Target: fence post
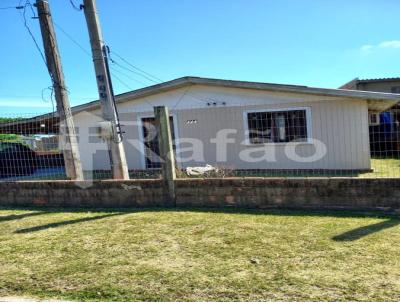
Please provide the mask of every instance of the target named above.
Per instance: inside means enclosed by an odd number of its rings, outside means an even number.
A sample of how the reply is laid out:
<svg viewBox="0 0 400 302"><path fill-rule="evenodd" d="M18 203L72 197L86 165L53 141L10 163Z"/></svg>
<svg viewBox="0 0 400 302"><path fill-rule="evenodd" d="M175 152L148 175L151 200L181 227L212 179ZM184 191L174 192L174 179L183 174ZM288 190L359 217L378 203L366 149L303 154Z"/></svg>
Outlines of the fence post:
<svg viewBox="0 0 400 302"><path fill-rule="evenodd" d="M160 157L162 160L162 174L165 185L167 198L167 203L170 205L175 205L175 180L176 178L175 161L170 123L169 116L169 111L167 107L163 106L154 107L154 111L156 123L157 132Z"/></svg>

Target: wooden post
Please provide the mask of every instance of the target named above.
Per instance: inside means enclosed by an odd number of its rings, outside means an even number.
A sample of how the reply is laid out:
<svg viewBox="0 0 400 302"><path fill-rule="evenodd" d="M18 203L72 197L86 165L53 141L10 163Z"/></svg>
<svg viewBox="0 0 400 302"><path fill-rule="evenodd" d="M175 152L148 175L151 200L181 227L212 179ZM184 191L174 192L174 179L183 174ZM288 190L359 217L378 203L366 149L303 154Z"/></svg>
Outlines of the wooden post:
<svg viewBox="0 0 400 302"><path fill-rule="evenodd" d="M171 205L175 205L175 184L174 182L176 178L175 161L170 123L169 116L169 111L167 107L163 106L154 107L155 120L156 120L157 135L159 147L160 157L162 160L162 174L165 184L167 191L167 202Z"/></svg>
<svg viewBox="0 0 400 302"><path fill-rule="evenodd" d="M96 0L84 0L84 11L90 38L91 47L97 82L103 118L107 121L111 122L112 127L113 137L107 140L108 147L110 154L111 167L112 169L114 179L129 179L129 175L126 160L126 156L122 140L122 134L117 109L115 105L115 99L108 65L107 48L103 40L99 19L96 7Z"/></svg>
<svg viewBox="0 0 400 302"><path fill-rule="evenodd" d="M66 87L57 42L52 19L48 2L43 0L37 0L36 3L45 53L48 71L51 77L57 105L57 109L60 119L60 137L64 144L62 148L64 158L67 177L73 180L83 180L83 175L76 135Z"/></svg>

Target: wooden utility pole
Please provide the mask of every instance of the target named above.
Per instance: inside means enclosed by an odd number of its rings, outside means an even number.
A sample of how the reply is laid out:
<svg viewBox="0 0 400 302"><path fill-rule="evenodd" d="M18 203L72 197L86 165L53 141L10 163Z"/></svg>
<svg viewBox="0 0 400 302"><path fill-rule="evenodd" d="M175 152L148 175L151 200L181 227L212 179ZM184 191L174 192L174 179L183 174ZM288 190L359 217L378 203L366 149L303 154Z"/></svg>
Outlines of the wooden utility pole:
<svg viewBox="0 0 400 302"><path fill-rule="evenodd" d="M128 166L127 168L126 157L122 141L122 134L117 109L115 105L115 99L112 86L111 78L108 66L108 50L103 40L99 19L97 12L95 0L84 0L84 11L90 38L91 47L97 82L103 118L110 123L112 133L111 137L107 140L109 150L112 169L114 179L129 179Z"/></svg>
<svg viewBox="0 0 400 302"><path fill-rule="evenodd" d="M157 135L160 155L160 158L163 160L162 165L162 171L163 179L165 183L165 187L167 190L168 203L171 205L175 205L176 194L175 193L175 183L176 177L175 156L173 146L172 137L170 125L169 112L168 108L164 106L157 106L159 107L154 107L154 111L157 131Z"/></svg>
<svg viewBox="0 0 400 302"><path fill-rule="evenodd" d="M63 143L62 147L67 177L73 180L83 180L83 175L76 135L71 111L62 68L60 56L53 24L48 2L44 0L37 0L36 3L45 53L48 70L52 80L57 106L57 110L60 120L60 140Z"/></svg>

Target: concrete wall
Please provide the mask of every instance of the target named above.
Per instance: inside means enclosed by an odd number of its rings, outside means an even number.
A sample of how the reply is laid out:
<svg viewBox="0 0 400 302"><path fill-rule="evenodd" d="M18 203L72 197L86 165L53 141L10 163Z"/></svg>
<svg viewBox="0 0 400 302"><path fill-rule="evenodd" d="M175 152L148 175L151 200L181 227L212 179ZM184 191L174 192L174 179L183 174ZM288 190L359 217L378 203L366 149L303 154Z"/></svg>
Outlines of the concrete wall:
<svg viewBox="0 0 400 302"><path fill-rule="evenodd" d="M263 208L279 207L288 208L315 208L328 209L332 208L361 210L365 209L396 210L400 209L400 179L353 179L349 178L319 179L277 179L255 178L228 178L224 179L182 179L176 180L176 206L181 207L218 207ZM0 206L55 206L78 207L110 207L114 208L129 207L144 207L165 206L164 193L161 180L135 180L130 181L99 181L95 182L85 189L81 187L90 183L79 182L80 188L75 182L67 181L27 182L0 183Z"/></svg>
<svg viewBox="0 0 400 302"><path fill-rule="evenodd" d="M209 164L236 169L340 169L357 170L370 169L370 160L368 126L367 101L313 96L308 95L276 93L239 89L199 86L194 86L189 89L182 89L145 98L121 103L118 106L125 133L125 146L129 169L145 169L141 132L140 121L142 117L153 116L152 106L163 105L168 106L175 119L175 131L178 138L192 138L199 139L204 142L204 159L182 163L180 167ZM242 152L260 150L260 145L248 145L244 143L246 126L244 120L244 112L250 110L260 110L293 108L304 107L310 108L311 114L311 127L312 137L319 140L325 144L328 152L323 158L313 163L305 162L296 162L288 159L284 152L285 147L295 149L299 157L307 157L313 155L315 150L314 145L310 143L305 143L289 146L282 144L265 145L265 150L257 153L273 154L277 161L247 162L243 161L239 156ZM95 127L101 119L99 110L89 112L81 112L74 117L76 126L79 127L81 156L85 170L110 168L105 145L90 143L84 138L89 129ZM237 129L237 134L229 136L236 139L236 143L228 145L228 153L227 162L217 162L215 144L210 143L210 139L214 138L220 129ZM187 122L191 120L196 120L195 125ZM216 102L216 105L208 106L209 102ZM185 157L191 154L181 154Z"/></svg>

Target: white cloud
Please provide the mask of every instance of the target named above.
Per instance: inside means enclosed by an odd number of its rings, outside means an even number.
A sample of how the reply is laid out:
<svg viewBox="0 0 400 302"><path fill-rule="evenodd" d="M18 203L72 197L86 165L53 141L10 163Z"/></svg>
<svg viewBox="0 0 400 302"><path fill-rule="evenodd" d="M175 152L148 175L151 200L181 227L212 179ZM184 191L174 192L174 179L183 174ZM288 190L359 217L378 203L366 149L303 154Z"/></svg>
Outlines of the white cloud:
<svg viewBox="0 0 400 302"><path fill-rule="evenodd" d="M400 47L400 40L391 40L387 41L384 41L378 44L374 45L366 44L368 45L364 45L359 49L364 53L368 54L378 49L399 49Z"/></svg>
<svg viewBox="0 0 400 302"><path fill-rule="evenodd" d="M361 51L366 53L370 53L374 47L373 45L364 45L361 47Z"/></svg>
<svg viewBox="0 0 400 302"><path fill-rule="evenodd" d="M400 40L392 40L390 41L385 41L380 43L379 46L381 48L400 48Z"/></svg>

